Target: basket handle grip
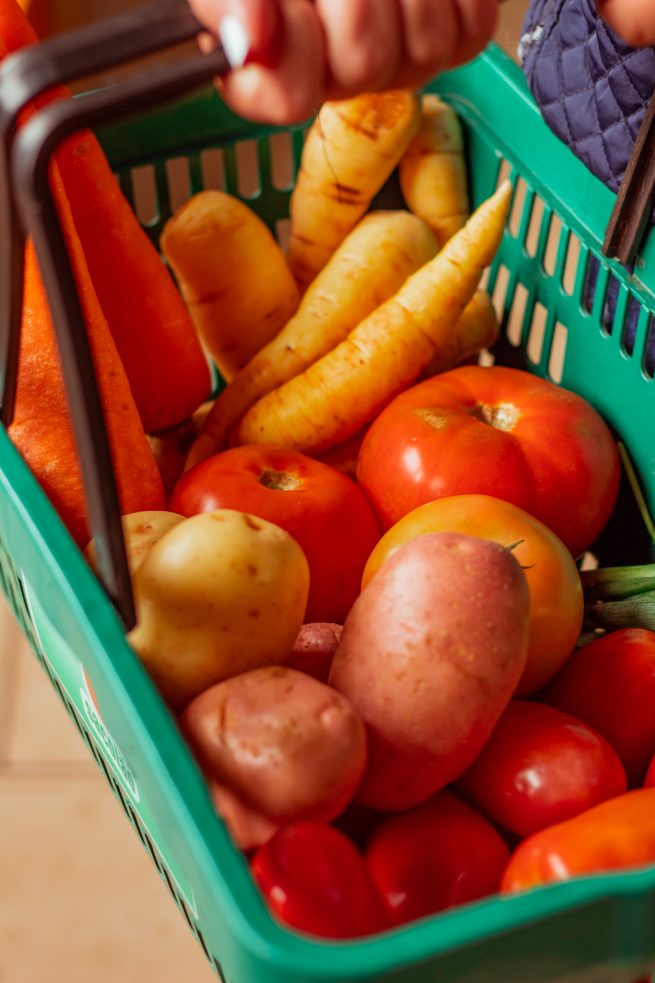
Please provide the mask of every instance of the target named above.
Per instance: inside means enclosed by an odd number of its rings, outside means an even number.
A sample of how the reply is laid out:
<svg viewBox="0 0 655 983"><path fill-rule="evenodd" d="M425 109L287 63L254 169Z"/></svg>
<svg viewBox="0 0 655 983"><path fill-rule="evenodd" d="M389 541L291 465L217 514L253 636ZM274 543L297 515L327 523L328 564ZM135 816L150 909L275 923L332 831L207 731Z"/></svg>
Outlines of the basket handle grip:
<svg viewBox="0 0 655 983"><path fill-rule="evenodd" d="M626 266L630 266L633 262L645 231L655 202L655 93L650 100L628 163L607 228L602 251L609 258L615 257Z"/></svg>
<svg viewBox="0 0 655 983"><path fill-rule="evenodd" d="M4 224L11 224L11 242L21 250L0 266L0 297L4 287L11 296L13 317L9 320L7 304L0 320L0 341L5 344L2 377L5 385L3 412L6 408L7 382L15 381L22 300L22 252L25 235L32 235L52 313L75 440L80 462L90 529L96 543L98 574L127 629L135 625L135 611L109 443L82 311L68 254L48 180L48 163L62 140L76 131L118 120L190 92L230 68L220 45L216 50L151 70L143 75L75 99L65 97L42 108L17 132L17 98L7 112L0 106L3 122L11 124L3 127L4 187ZM182 0L170 0L138 12L140 17L116 18L32 48L8 58L0 82L0 92L15 78L30 102L35 93L75 77L66 56L75 57L80 36L97 52L94 68L121 63L122 34L128 21L133 31L135 21L152 29L146 13L166 12L164 36L166 45L195 36L201 29ZM183 16L173 30L168 18L175 9ZM138 42L131 39L128 60L137 56ZM147 53L156 50L151 37L146 44ZM87 55L81 55L77 64L88 65ZM47 65L42 77L34 65ZM120 26L119 36L114 35L112 24ZM23 232L18 231L18 218L22 221ZM54 46L56 59L48 57Z"/></svg>

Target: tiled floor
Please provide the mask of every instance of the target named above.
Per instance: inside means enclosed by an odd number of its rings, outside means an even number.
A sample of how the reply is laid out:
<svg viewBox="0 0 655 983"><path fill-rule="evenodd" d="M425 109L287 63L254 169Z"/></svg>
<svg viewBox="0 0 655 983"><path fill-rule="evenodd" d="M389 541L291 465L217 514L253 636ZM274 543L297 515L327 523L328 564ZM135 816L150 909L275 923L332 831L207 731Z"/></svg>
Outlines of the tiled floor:
<svg viewBox="0 0 655 983"><path fill-rule="evenodd" d="M203 983L214 978L199 949L160 882L159 878L31 653L4 602L0 600L0 983ZM498 37L503 45L514 52L525 0L509 0L503 8ZM102 2L101 9L109 11L113 4Z"/></svg>

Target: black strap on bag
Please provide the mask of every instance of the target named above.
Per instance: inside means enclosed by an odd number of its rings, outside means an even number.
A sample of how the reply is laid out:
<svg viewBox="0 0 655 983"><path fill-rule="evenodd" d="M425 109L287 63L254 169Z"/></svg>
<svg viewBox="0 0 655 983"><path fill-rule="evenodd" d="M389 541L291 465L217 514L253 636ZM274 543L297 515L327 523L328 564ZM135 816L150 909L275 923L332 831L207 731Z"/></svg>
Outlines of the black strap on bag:
<svg viewBox="0 0 655 983"><path fill-rule="evenodd" d="M135 623L135 610L123 536L120 508L105 422L82 311L68 254L48 180L48 164L61 141L76 131L116 121L191 92L215 76L225 74L229 67L222 48L177 60L115 85L74 98L61 98L40 109L18 130L19 113L41 94L57 86L195 38L203 30L184 0L162 0L155 4L92 25L12 54L0 64L0 414L5 427L13 421L23 294L23 264L26 236L32 236L50 305L84 487L90 530L95 540L98 575L128 631Z"/></svg>

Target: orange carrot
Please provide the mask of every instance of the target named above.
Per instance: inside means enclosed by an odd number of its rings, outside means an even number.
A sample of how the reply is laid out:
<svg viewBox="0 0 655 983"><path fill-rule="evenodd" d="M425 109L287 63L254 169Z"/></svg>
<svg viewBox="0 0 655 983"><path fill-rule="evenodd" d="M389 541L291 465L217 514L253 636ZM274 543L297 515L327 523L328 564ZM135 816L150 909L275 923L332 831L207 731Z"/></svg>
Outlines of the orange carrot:
<svg viewBox="0 0 655 983"><path fill-rule="evenodd" d="M68 139L58 151L56 157L74 223L97 295L125 369L145 430L151 434L187 419L207 397L210 389L209 370L190 317L171 277L121 192L97 140L88 131ZM16 0L0 0L0 39L10 53L36 42L37 37ZM60 88L40 102L66 94L66 90Z"/></svg>
<svg viewBox="0 0 655 983"><path fill-rule="evenodd" d="M47 299L31 241L26 251L24 304L15 415L9 434L54 505L79 546L87 545L89 534L83 489L60 366L59 357ZM53 169L51 179L56 186L77 286L85 316L112 453L122 512L165 509L165 496L156 463L147 441L119 356L94 292L79 241L75 241L70 210L66 211L64 194L57 171Z"/></svg>

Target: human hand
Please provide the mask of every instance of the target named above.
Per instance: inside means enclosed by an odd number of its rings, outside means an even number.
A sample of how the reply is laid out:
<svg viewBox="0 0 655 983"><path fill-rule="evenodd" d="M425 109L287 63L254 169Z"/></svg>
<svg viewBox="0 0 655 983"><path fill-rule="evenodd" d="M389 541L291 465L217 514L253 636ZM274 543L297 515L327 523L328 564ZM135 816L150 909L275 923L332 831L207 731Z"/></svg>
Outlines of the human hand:
<svg viewBox="0 0 655 983"><path fill-rule="evenodd" d="M599 14L618 35L628 44L634 47L641 47L655 44L655 0L597 0L597 6Z"/></svg>
<svg viewBox="0 0 655 983"><path fill-rule="evenodd" d="M366 91L419 86L443 70L473 58L484 47L493 34L499 0L189 0L193 10L211 34L219 36L235 69L220 84L225 101L243 117L279 124L298 122L311 116L325 99L345 98Z"/></svg>

